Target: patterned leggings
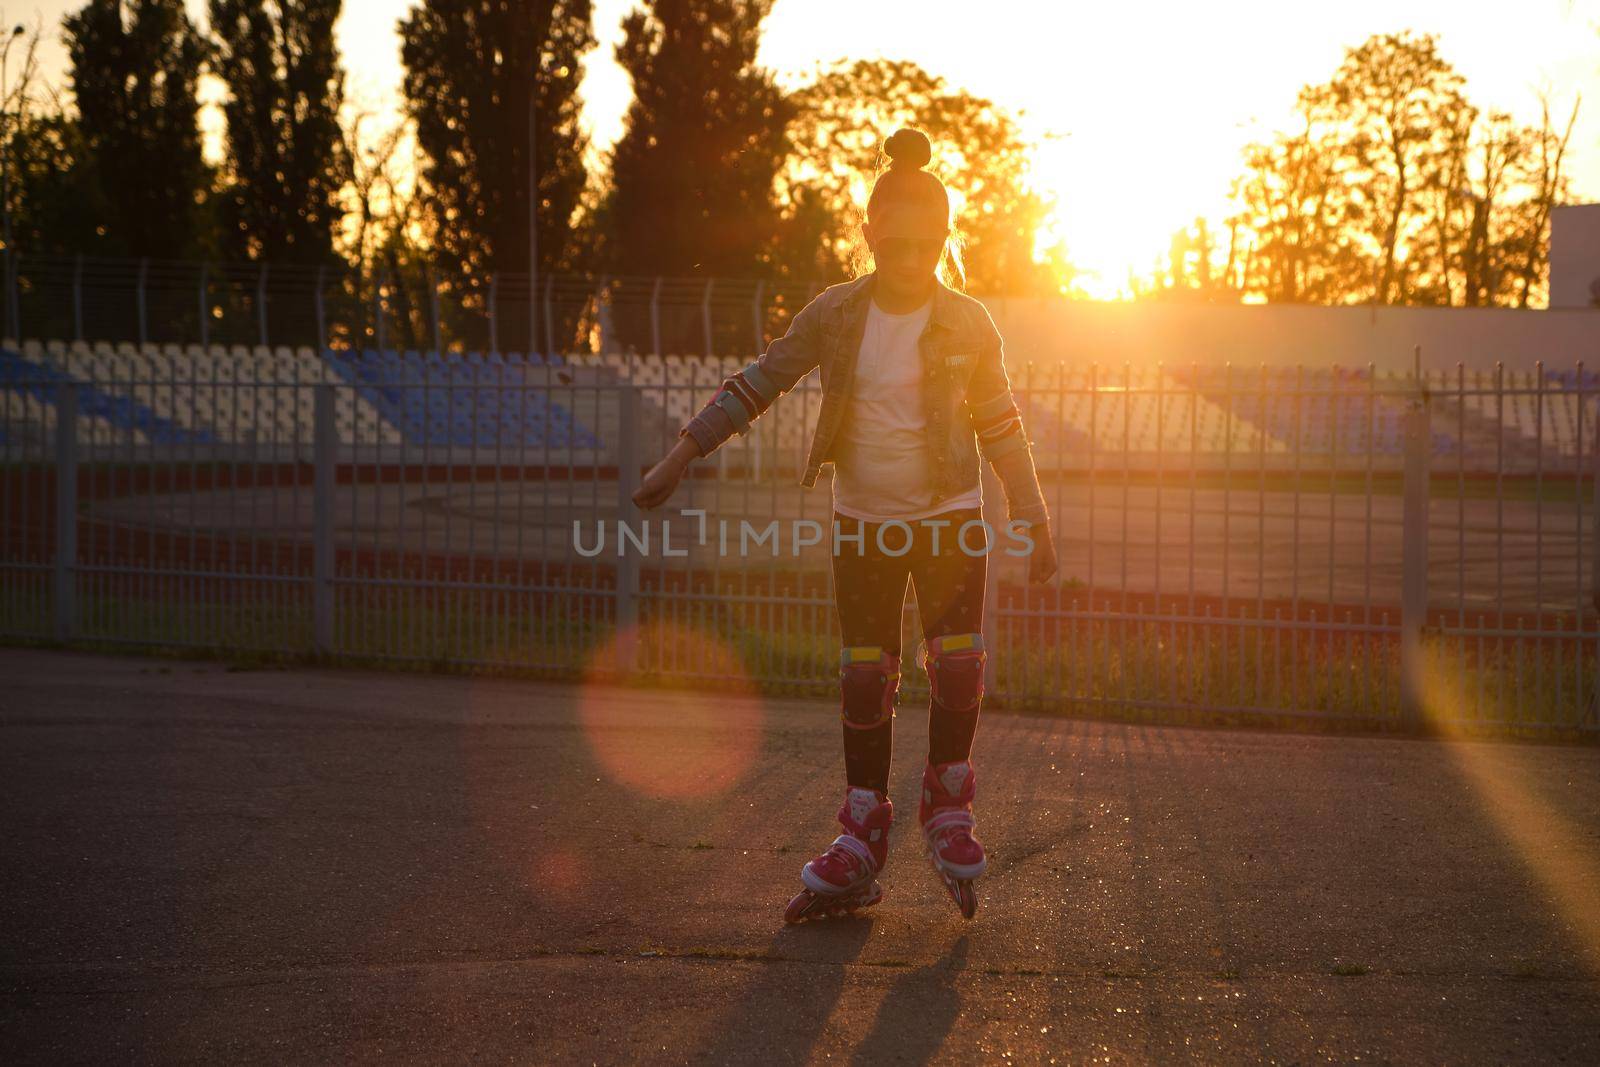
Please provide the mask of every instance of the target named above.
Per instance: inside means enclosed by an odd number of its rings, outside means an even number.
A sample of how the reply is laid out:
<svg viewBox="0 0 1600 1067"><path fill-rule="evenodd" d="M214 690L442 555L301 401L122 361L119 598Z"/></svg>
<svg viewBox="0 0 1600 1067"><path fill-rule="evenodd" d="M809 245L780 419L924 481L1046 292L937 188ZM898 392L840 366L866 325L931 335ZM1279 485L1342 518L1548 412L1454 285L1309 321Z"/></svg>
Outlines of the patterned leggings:
<svg viewBox="0 0 1600 1067"><path fill-rule="evenodd" d="M961 538L962 525L982 517L979 508L959 508L903 524L868 523L833 512L839 543L832 557L836 604L844 646L880 646L892 656L901 656L901 620L908 578L914 587L925 638L982 631L988 536L983 526L972 525ZM843 732L848 785L887 792L892 746L892 719L866 730L844 723ZM935 764L970 758L978 712L952 713L930 700L929 762Z"/></svg>

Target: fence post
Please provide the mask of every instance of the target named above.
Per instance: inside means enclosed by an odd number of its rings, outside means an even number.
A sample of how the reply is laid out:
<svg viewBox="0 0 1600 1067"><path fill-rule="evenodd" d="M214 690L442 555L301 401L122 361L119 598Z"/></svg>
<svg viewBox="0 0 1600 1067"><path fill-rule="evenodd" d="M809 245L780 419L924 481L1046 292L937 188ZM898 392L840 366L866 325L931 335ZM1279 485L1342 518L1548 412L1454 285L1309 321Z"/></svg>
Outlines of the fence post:
<svg viewBox="0 0 1600 1067"><path fill-rule="evenodd" d="M638 588L640 566L638 556L623 550L622 524L632 527L640 515L631 497L633 485L638 476L640 463L640 444L638 432L640 413L638 392L631 383L619 383L618 388L617 484L618 544L619 553L616 574L616 646L618 669L620 673L631 673L637 664Z"/></svg>
<svg viewBox="0 0 1600 1067"><path fill-rule="evenodd" d="M1403 727L1412 731L1422 725L1424 709L1423 641L1427 615L1429 456L1431 445L1429 402L1425 388L1410 404L1404 418L1404 466L1402 536L1401 683L1401 714Z"/></svg>
<svg viewBox="0 0 1600 1067"><path fill-rule="evenodd" d="M610 300L607 285L607 275L603 272L598 275L594 290L594 298L596 313L596 319L600 335L599 350L601 354L614 350L616 341Z"/></svg>
<svg viewBox="0 0 1600 1067"><path fill-rule="evenodd" d="M548 273L544 276L543 299L543 321L545 340L545 354L547 358L555 353L553 322L553 304L552 297L553 277Z"/></svg>
<svg viewBox="0 0 1600 1067"><path fill-rule="evenodd" d="M55 613L55 638L59 641L71 640L77 628L76 579L77 539L77 419L79 403L78 385L74 382L60 382L57 387L55 456L56 498Z"/></svg>
<svg viewBox="0 0 1600 1067"><path fill-rule="evenodd" d="M317 356L320 361L327 349L324 295L325 275L325 265L318 265L314 282L314 304L316 323L318 350Z"/></svg>
<svg viewBox="0 0 1600 1067"><path fill-rule="evenodd" d="M332 532L333 490L337 440L334 387L331 383L323 382L314 386L314 425L313 448L314 477L313 494L313 635L315 652L320 655L332 654L334 646L333 621L334 601L333 592L334 550Z"/></svg>
<svg viewBox="0 0 1600 1067"><path fill-rule="evenodd" d="M138 332L139 343L142 347L147 342L147 312L146 289L147 258L141 257L138 262L136 281L136 293Z"/></svg>
<svg viewBox="0 0 1600 1067"><path fill-rule="evenodd" d="M426 282L429 292L429 301L431 324L431 336L433 348L436 356L442 357L442 336L440 320L440 304L438 282L430 266L426 273Z"/></svg>
<svg viewBox="0 0 1600 1067"><path fill-rule="evenodd" d="M753 329L754 344L753 351L756 355L760 355L764 349L763 340L764 310L763 306L764 286L764 280L758 279L752 301Z"/></svg>
<svg viewBox="0 0 1600 1067"><path fill-rule="evenodd" d="M714 279L708 278L703 292L702 305L702 314L704 338L704 355L708 357L713 356L713 332L711 316L711 296L714 283Z"/></svg>
<svg viewBox="0 0 1600 1067"><path fill-rule="evenodd" d="M259 345L264 348L269 346L269 338L267 311L267 295L266 290L268 271L268 266L264 261L259 268L257 291L258 329Z"/></svg>
<svg viewBox="0 0 1600 1067"><path fill-rule="evenodd" d="M1593 604L1600 613L1600 405L1597 405L1595 417L1594 446L1592 460L1594 464L1591 489L1594 509L1594 520L1591 531L1592 551L1593 555L1591 574ZM1600 726L1600 672L1597 672L1595 684L1591 691L1587 707L1586 724L1592 726ZM1596 662L1600 665L1600 637L1596 637ZM1579 404L1583 403L1584 397L1580 390Z"/></svg>
<svg viewBox="0 0 1600 1067"><path fill-rule="evenodd" d="M986 560L982 633L986 649L984 687L988 693L997 693L997 667L999 650L998 599L999 575L998 561L1008 558L1000 548L999 532L1006 528L1006 510L1004 489L989 462L980 462L983 482L982 495L983 502L982 517L996 535L990 538L991 548ZM959 528L950 531L951 535L957 537L956 549L961 549L960 532ZM918 601L919 617L924 606Z"/></svg>
<svg viewBox="0 0 1600 1067"><path fill-rule="evenodd" d="M662 278L658 275L654 281L651 298L650 309L652 344L652 355L658 359L663 356L662 347L659 300L662 283Z"/></svg>
<svg viewBox="0 0 1600 1067"><path fill-rule="evenodd" d="M498 295L498 280L496 276L491 276L489 280L488 313L489 349L490 353L498 353L497 311Z"/></svg>
<svg viewBox="0 0 1600 1067"><path fill-rule="evenodd" d="M73 288L74 340L81 343L84 339L83 322L82 281L82 255L77 253L74 257Z"/></svg>
<svg viewBox="0 0 1600 1067"><path fill-rule="evenodd" d="M385 273L381 269L374 272L373 281L374 288L373 295L374 336L377 350L381 353L386 347L386 332L384 302Z"/></svg>

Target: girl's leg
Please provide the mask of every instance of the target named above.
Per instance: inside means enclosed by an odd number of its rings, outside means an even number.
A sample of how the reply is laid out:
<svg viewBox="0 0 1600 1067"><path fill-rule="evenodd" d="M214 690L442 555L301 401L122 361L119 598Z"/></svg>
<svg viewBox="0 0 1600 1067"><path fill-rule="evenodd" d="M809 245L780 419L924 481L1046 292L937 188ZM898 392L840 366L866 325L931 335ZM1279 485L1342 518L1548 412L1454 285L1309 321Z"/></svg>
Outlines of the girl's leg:
<svg viewBox="0 0 1600 1067"><path fill-rule="evenodd" d="M927 657L933 694L929 710L929 764L937 765L970 759L981 703L984 656L981 637L987 564L985 528L974 524L961 539L962 525L982 518L980 509L957 510L937 517L951 523L940 530L938 553L931 552L931 539L919 536L933 531L920 529L916 552L908 556L926 641L938 652Z"/></svg>
<svg viewBox="0 0 1600 1067"><path fill-rule="evenodd" d="M875 525L834 513L840 534L839 550L832 555L835 597L843 645L841 657L841 718L848 786L887 793L892 750L893 700L899 684L900 629L911 556L889 556L878 550ZM892 550L900 545L893 530L885 537Z"/></svg>
<svg viewBox="0 0 1600 1067"><path fill-rule="evenodd" d="M918 553L912 561L912 572L927 645L926 666L930 682L929 759L923 770L918 818L933 864L963 915L971 919L977 905L971 881L986 870L986 854L975 834L973 804L976 794L971 752L981 704L985 658L981 630L986 569L987 532L973 521L981 518L978 509L963 509L941 516L951 521L937 549ZM960 535L968 522L967 537Z"/></svg>

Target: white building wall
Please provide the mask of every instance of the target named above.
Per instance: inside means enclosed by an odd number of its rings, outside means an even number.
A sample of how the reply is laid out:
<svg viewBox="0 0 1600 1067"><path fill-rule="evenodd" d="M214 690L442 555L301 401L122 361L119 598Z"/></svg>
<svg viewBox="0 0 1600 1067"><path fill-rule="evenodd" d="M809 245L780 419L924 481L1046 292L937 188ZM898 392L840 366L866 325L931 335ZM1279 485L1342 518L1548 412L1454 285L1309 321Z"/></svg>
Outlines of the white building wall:
<svg viewBox="0 0 1600 1067"><path fill-rule="evenodd" d="M1600 308L1600 203L1557 207L1553 209L1551 224L1550 275L1550 307L1555 308Z"/></svg>
<svg viewBox="0 0 1600 1067"><path fill-rule="evenodd" d="M985 298L985 302L1004 337L1008 366L1018 370L1027 359L1113 366L1220 364L1230 360L1236 365L1376 366L1378 370L1406 370L1412 366L1414 346L1420 346L1424 367L1452 368L1459 361L1468 369L1490 369L1500 360L1510 369L1531 369L1538 359L1554 370L1582 359L1587 368L1600 369L1600 310L1585 308L1529 310L1491 308L1339 307L1271 305L1196 305Z"/></svg>

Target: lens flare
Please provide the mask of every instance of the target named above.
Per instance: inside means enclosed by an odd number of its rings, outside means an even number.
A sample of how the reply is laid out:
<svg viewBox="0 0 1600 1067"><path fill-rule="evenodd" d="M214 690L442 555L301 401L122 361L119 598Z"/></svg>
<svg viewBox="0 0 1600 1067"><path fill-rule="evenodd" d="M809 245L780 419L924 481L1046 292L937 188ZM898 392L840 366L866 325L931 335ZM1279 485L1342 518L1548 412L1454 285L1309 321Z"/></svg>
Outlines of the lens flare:
<svg viewBox="0 0 1600 1067"><path fill-rule="evenodd" d="M761 741L765 705L736 650L723 639L692 626L669 622L651 622L621 632L592 656L579 699L579 714L584 736L596 761L613 781L645 796L664 799L694 799L717 795L734 785L750 768ZM719 678L718 690L698 692L652 690L646 694L608 683L623 655L633 655L642 669L669 664L677 671L690 666L707 678ZM730 686L719 682L724 677L736 679Z"/></svg>
<svg viewBox="0 0 1600 1067"><path fill-rule="evenodd" d="M1590 973L1600 977L1600 911L1595 905L1600 896L1600 855L1586 839L1585 831L1542 795L1538 780L1548 781L1551 771L1547 761L1539 758L1538 749L1462 737L1457 725L1469 718L1462 712L1471 705L1460 674L1448 653L1425 658L1423 685L1425 711L1462 776L1473 785L1485 813L1544 889L1577 939Z"/></svg>

